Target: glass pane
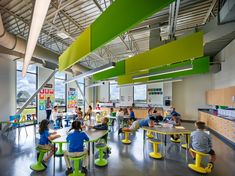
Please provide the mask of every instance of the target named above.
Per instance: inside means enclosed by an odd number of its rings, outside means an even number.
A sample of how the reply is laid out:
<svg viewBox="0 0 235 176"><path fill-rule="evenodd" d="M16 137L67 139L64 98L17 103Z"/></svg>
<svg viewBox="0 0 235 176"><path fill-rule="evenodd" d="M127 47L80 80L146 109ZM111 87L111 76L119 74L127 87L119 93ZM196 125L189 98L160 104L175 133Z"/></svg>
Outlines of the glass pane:
<svg viewBox="0 0 235 176"><path fill-rule="evenodd" d="M22 73L23 72L17 71L17 97L16 95L17 108L20 108L32 95L36 90L36 75L34 74L26 74L26 75L23 79L22 74ZM30 104L29 106L31 106L35 107L36 105L36 97Z"/></svg>
<svg viewBox="0 0 235 176"><path fill-rule="evenodd" d="M61 72L57 72L55 75L55 78L61 79L65 80L65 73Z"/></svg>
<svg viewBox="0 0 235 176"><path fill-rule="evenodd" d="M80 84L84 84L84 78L80 78L76 81Z"/></svg>
<svg viewBox="0 0 235 176"><path fill-rule="evenodd" d="M118 101L120 96L120 88L116 85L110 85L110 100L113 101Z"/></svg>
<svg viewBox="0 0 235 176"><path fill-rule="evenodd" d="M64 81L59 79L55 79L55 104L59 106L65 106L65 84L63 83Z"/></svg>
<svg viewBox="0 0 235 176"><path fill-rule="evenodd" d="M83 109L84 104L84 100L83 97L79 91L78 89L78 107L81 107ZM79 84L80 87L82 92L83 92L84 95L84 84ZM84 79L83 78L83 80L84 80Z"/></svg>
<svg viewBox="0 0 235 176"><path fill-rule="evenodd" d="M147 97L145 96L147 95L146 90L147 92L146 87L146 85L137 85L135 86L134 87L134 101L138 103L139 102L146 102Z"/></svg>
<svg viewBox="0 0 235 176"><path fill-rule="evenodd" d="M28 67L28 68L27 72L30 73L36 73L36 65L32 64L31 63ZM17 61L17 70L23 71L22 70L23 66L23 62L19 61Z"/></svg>

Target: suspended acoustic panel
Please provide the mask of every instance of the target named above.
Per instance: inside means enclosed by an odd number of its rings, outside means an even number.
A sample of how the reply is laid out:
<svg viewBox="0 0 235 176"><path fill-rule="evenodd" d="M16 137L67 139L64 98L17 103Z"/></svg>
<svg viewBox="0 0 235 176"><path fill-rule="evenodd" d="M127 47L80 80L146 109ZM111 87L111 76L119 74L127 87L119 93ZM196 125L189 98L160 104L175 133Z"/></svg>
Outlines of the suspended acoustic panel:
<svg viewBox="0 0 235 176"><path fill-rule="evenodd" d="M130 74L139 71L154 68L162 65L171 64L178 62L179 62L193 58L197 58L203 56L203 34L202 32L198 32L191 35L182 38L161 46L135 56L130 58L126 60L125 67L126 74Z"/></svg>
<svg viewBox="0 0 235 176"><path fill-rule="evenodd" d="M165 74L146 78L137 79L133 80L133 76L145 74L144 72L140 72L137 74L131 74L127 75L119 76L117 80L118 81L118 85L134 83L141 82L145 82L154 80L158 80L170 78L176 78L188 76L195 74L199 74L208 73L209 71L209 65L210 65L209 61L209 57L205 56L197 59L195 59L192 61L190 60L179 63L168 65L162 66L154 69L150 69L149 72L149 73L153 73L159 71L167 70L173 68L181 67L192 64L192 70L182 71L174 73Z"/></svg>
<svg viewBox="0 0 235 176"><path fill-rule="evenodd" d="M132 27L136 25L148 17L154 14L170 4L173 0L116 0L91 24L91 26L82 33L66 50L59 58L59 70L62 71L68 68L92 52L96 49L102 46L116 37L121 34L125 32Z"/></svg>

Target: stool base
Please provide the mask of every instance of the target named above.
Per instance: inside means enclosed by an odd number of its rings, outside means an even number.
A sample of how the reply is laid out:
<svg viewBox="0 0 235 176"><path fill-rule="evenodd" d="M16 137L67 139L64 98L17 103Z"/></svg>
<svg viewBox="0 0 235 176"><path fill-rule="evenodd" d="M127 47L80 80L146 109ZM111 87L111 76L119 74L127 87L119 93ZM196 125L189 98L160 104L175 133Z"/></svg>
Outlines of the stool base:
<svg viewBox="0 0 235 176"><path fill-rule="evenodd" d="M44 171L46 168L41 164L43 163L35 163L37 164L32 164L30 165L30 169L32 169L34 171L41 172L39 171Z"/></svg>
<svg viewBox="0 0 235 176"><path fill-rule="evenodd" d="M122 140L122 143L126 144L130 144L132 142L129 140L124 140L126 139Z"/></svg>
<svg viewBox="0 0 235 176"><path fill-rule="evenodd" d="M187 144L183 144L180 146L184 149L187 149L188 148Z"/></svg>
<svg viewBox="0 0 235 176"><path fill-rule="evenodd" d="M207 173L207 170L206 169L202 167L198 167L194 164L188 164L188 167L193 170L199 173Z"/></svg>
<svg viewBox="0 0 235 176"><path fill-rule="evenodd" d="M102 159L96 159L95 161L95 165L99 166L103 167L101 166L106 166L108 163L109 162L105 159L100 160Z"/></svg>
<svg viewBox="0 0 235 176"><path fill-rule="evenodd" d="M69 174L69 176L85 176L85 173L80 172L76 175L74 171L73 173Z"/></svg>
<svg viewBox="0 0 235 176"><path fill-rule="evenodd" d="M161 159L162 157L163 156L159 153L156 153L152 152L148 154L150 155L149 156L155 159Z"/></svg>

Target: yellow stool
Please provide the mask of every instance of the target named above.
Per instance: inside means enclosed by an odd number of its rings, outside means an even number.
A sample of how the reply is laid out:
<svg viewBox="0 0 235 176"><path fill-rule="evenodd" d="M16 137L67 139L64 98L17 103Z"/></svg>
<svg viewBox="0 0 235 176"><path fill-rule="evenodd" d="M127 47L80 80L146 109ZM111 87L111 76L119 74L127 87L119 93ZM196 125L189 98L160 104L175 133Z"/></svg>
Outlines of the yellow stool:
<svg viewBox="0 0 235 176"><path fill-rule="evenodd" d="M157 139L152 139L148 140L148 141L153 144L153 152L151 152L150 151L149 156L156 159L161 159L162 157L163 156L159 153L158 152L158 145L162 143Z"/></svg>
<svg viewBox="0 0 235 176"><path fill-rule="evenodd" d="M195 153L196 153L196 157L195 164L188 164L188 167L193 170L200 173L208 173L208 170L207 169L202 167L201 165L201 161L203 156L207 156L209 155L201 152L199 152L194 150L190 148L191 151Z"/></svg>
<svg viewBox="0 0 235 176"><path fill-rule="evenodd" d="M180 138L176 140L174 140L171 136L170 140L175 143L180 143L181 142Z"/></svg>
<svg viewBox="0 0 235 176"><path fill-rule="evenodd" d="M130 133L131 132L128 132L124 131L125 138L122 140L122 143L126 144L130 144L131 143L131 139L130 141L128 137Z"/></svg>
<svg viewBox="0 0 235 176"><path fill-rule="evenodd" d="M146 135L148 138L154 138L153 134L151 134L153 133L148 131Z"/></svg>

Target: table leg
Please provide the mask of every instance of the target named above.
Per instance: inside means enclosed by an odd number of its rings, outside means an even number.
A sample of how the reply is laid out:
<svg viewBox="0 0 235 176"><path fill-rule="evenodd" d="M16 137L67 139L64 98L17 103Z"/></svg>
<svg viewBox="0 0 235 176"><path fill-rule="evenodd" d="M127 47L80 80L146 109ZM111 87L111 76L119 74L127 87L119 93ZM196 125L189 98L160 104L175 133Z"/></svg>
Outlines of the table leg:
<svg viewBox="0 0 235 176"><path fill-rule="evenodd" d="M164 140L165 150L164 152L165 154L166 157L166 149L167 141L166 143L167 137L166 133L165 135Z"/></svg>
<svg viewBox="0 0 235 176"><path fill-rule="evenodd" d="M53 176L55 176L55 160L56 150L54 150L54 156L52 157L54 157L53 162ZM54 149L55 149L56 146L54 142Z"/></svg>
<svg viewBox="0 0 235 176"><path fill-rule="evenodd" d="M92 153L94 156L94 142L92 142Z"/></svg>

